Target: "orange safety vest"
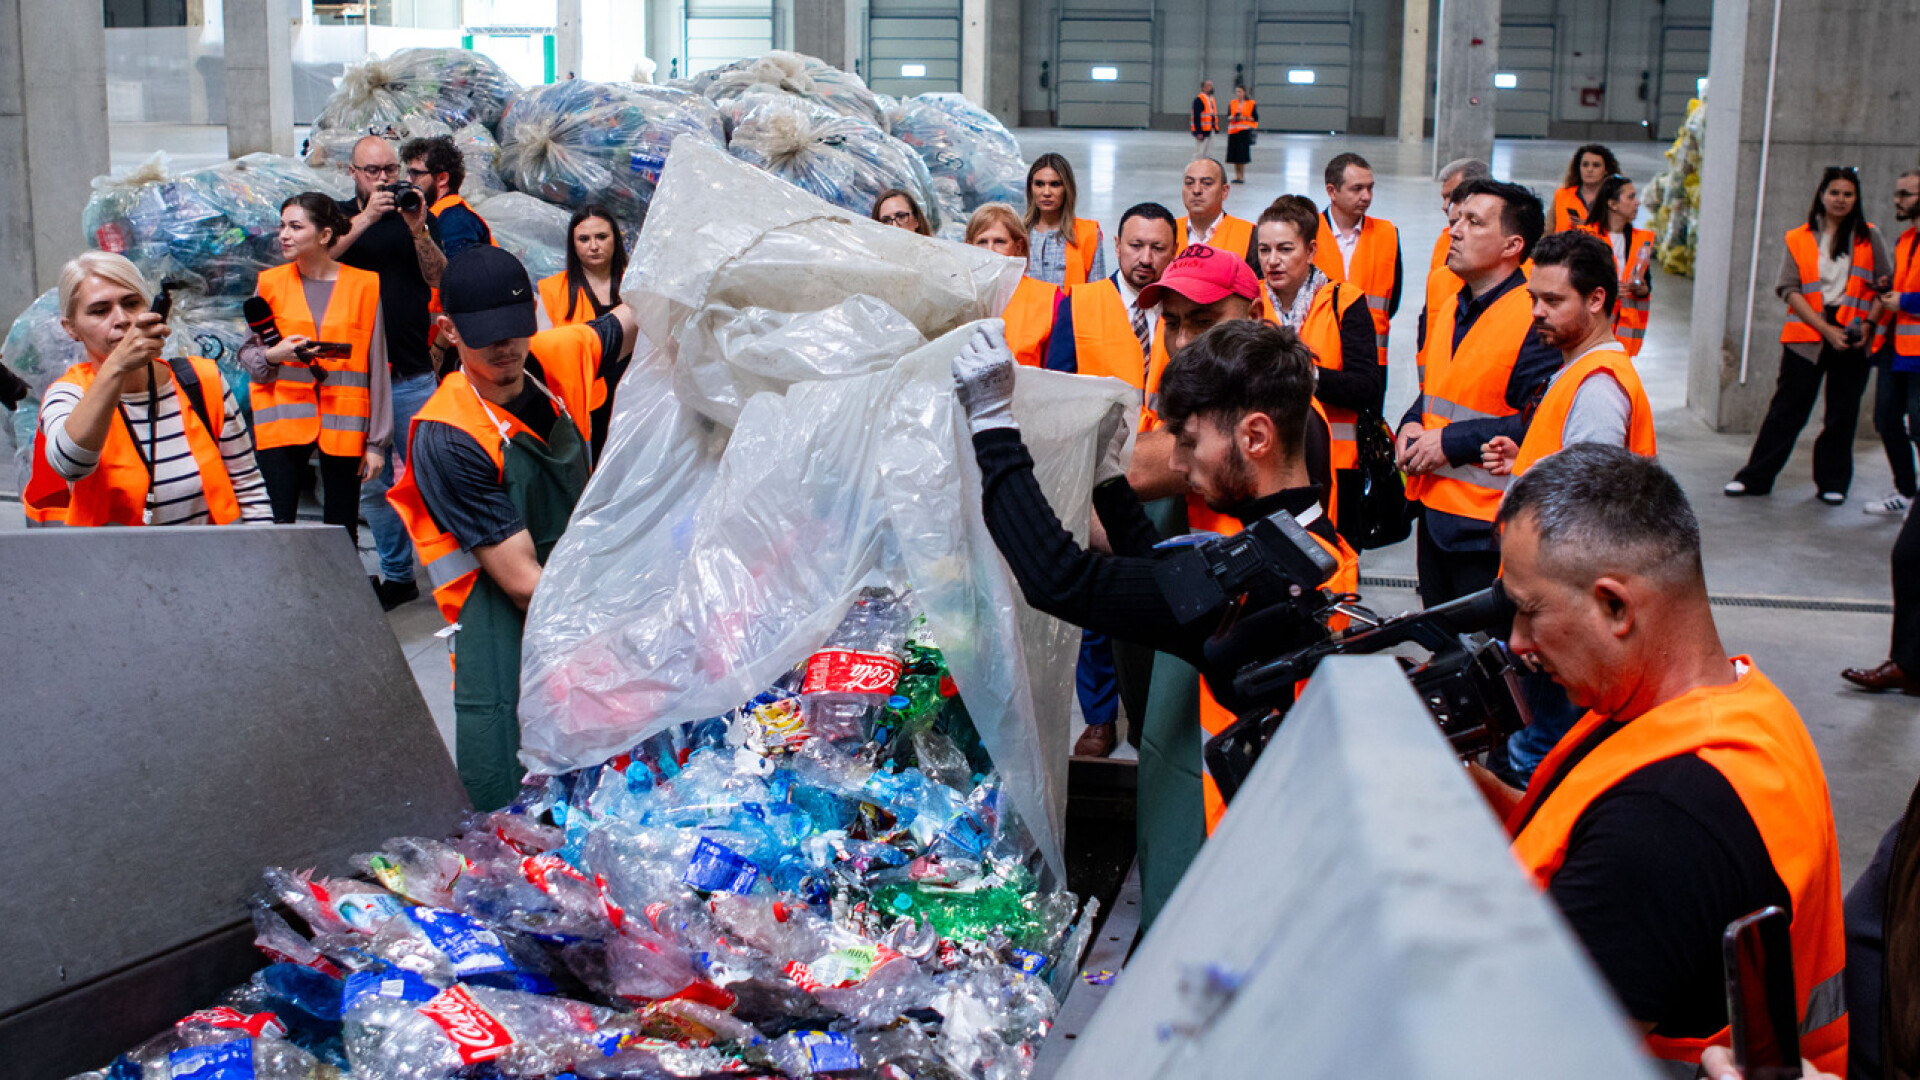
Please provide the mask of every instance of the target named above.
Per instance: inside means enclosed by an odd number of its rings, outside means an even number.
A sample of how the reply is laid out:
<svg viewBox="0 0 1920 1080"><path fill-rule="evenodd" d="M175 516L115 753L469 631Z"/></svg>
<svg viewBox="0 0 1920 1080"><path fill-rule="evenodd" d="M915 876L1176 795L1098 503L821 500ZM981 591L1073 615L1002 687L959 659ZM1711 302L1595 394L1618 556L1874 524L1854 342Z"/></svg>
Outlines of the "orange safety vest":
<svg viewBox="0 0 1920 1080"><path fill-rule="evenodd" d="M1322 211L1322 242L1317 244L1314 263L1331 281L1352 283L1365 293L1375 328L1379 361L1383 368L1388 364L1389 308L1396 285L1396 271L1399 261L1398 229L1390 222L1369 216L1363 219L1360 236L1352 257L1350 269L1343 264L1329 211ZM1445 247L1438 252L1438 259L1444 264Z"/></svg>
<svg viewBox="0 0 1920 1080"><path fill-rule="evenodd" d="M1353 305L1366 299L1365 294L1355 285L1330 282L1315 293L1297 336L1313 353L1316 365L1326 370L1343 370L1344 359L1341 348L1340 323ZM1329 426L1330 443L1329 464L1335 470L1358 468L1357 435L1357 413L1353 410L1328 404L1315 397ZM1268 292L1264 287L1254 309L1253 316L1278 325L1280 321L1272 306Z"/></svg>
<svg viewBox="0 0 1920 1080"><path fill-rule="evenodd" d="M1920 292L1920 258L1916 258L1916 252L1920 247L1920 229L1910 227L1901 236L1896 246L1894 289L1901 293ZM1920 318L1906 313L1897 303L1893 315L1893 334L1895 351L1898 356L1920 357Z"/></svg>
<svg viewBox="0 0 1920 1080"><path fill-rule="evenodd" d="M1620 286L1614 321L1615 335L1630 357L1636 357L1642 348L1650 313L1650 298L1637 298L1627 295L1624 289L1644 260L1650 269L1655 239L1649 230L1631 229L1627 246L1627 258L1624 262L1616 257L1617 278ZM1582 226L1582 230L1598 237L1612 246L1612 237L1602 231L1597 224Z"/></svg>
<svg viewBox="0 0 1920 1080"><path fill-rule="evenodd" d="M1063 237L1069 241L1064 248L1065 263L1063 288L1087 283L1101 238L1098 222L1088 218L1076 218L1070 236L1063 230Z"/></svg>
<svg viewBox="0 0 1920 1080"><path fill-rule="evenodd" d="M457 205L465 208L481 220L486 242L493 246L498 246L492 234L490 226L459 193L452 193L444 196L429 207L427 212L437 219L443 211Z"/></svg>
<svg viewBox="0 0 1920 1080"><path fill-rule="evenodd" d="M1602 347L1586 354L1562 371L1550 385L1531 419L1512 470L1515 477L1524 474L1536 461L1562 449L1565 423L1581 385L1590 378L1603 374L1612 376L1627 394L1630 409L1625 448L1637 454L1650 457L1656 455L1656 439L1649 401L1628 354L1622 350Z"/></svg>
<svg viewBox="0 0 1920 1080"><path fill-rule="evenodd" d="M1454 421L1512 416L1518 411L1505 401L1506 388L1520 351L1533 328L1530 294L1517 287L1500 296L1480 316L1462 340L1457 356L1452 342L1457 304L1452 297L1428 309L1426 346L1421 367L1422 427L1430 432ZM1510 477L1494 476L1474 462L1463 465L1444 465L1433 472L1407 478L1407 497L1437 511L1492 523Z"/></svg>
<svg viewBox="0 0 1920 1080"><path fill-rule="evenodd" d="M1208 246L1225 251L1239 258L1245 258L1254 237L1254 224L1223 212L1208 242ZM1189 228L1187 216L1182 216L1176 220L1176 252L1183 251L1188 245Z"/></svg>
<svg viewBox="0 0 1920 1080"><path fill-rule="evenodd" d="M1334 575L1321 587L1333 593L1354 593L1358 591L1359 575L1358 556L1345 540L1340 538L1330 542L1316 535L1315 539L1339 562ZM1203 733L1203 742L1225 731L1238 717L1217 702L1203 679L1201 687L1199 716ZM1210 836L1220 823L1226 809L1226 804L1211 772L1203 766L1202 780L1206 829ZM1240 531L1241 525L1234 519L1222 518L1227 526L1222 530L1226 535Z"/></svg>
<svg viewBox="0 0 1920 1080"><path fill-rule="evenodd" d="M29 480L21 496L27 522L36 527L127 525L143 525L152 477L119 409L115 409L95 470L71 486L46 460L44 431L35 431ZM188 445L198 467L211 521L227 525L240 519L240 507L219 446L220 432L209 431L188 401L177 402ZM197 378L208 419L224 418L224 382L214 362L197 357L188 359ZM85 392L97 375L96 363L88 361L70 367L54 383L70 383ZM166 362L150 365L150 376L173 381Z"/></svg>
<svg viewBox="0 0 1920 1080"><path fill-rule="evenodd" d="M571 317L567 314L570 301L566 271L564 270L540 280L537 285L538 296L552 326L556 327L589 323L596 317L593 302L584 289L579 291ZM609 388L604 378L596 374L591 390L589 402L591 409L599 409L609 397Z"/></svg>
<svg viewBox="0 0 1920 1080"><path fill-rule="evenodd" d="M1157 317L1151 356L1144 357L1117 285L1111 278L1070 288L1067 301L1071 306L1077 374L1115 377L1142 391L1145 397L1139 431L1148 431L1157 426L1157 392L1160 376L1168 361L1163 327L1158 325Z"/></svg>
<svg viewBox="0 0 1920 1080"><path fill-rule="evenodd" d="M486 451L504 478L506 444L510 436L531 430L504 408L485 403L462 371L449 375L414 417L407 436L409 443L408 465L397 477L386 497L404 522L428 575L438 607L448 623L455 623L478 577L480 562L434 520L411 473L415 437L422 423L444 423L468 434ZM588 326L570 325L541 332L532 339L529 354L538 357L547 385L585 440L591 439L589 395L600 358L599 336Z"/></svg>
<svg viewBox="0 0 1920 1080"><path fill-rule="evenodd" d="M1553 194L1552 217L1547 224L1549 233L1578 229L1585 224L1587 207L1580 195L1579 186L1557 188Z"/></svg>
<svg viewBox="0 0 1920 1080"><path fill-rule="evenodd" d="M1206 93L1199 93L1196 98L1202 103L1201 115L1197 123L1190 117L1190 131L1197 137L1209 136L1218 132L1217 115L1217 108L1214 96Z"/></svg>
<svg viewBox="0 0 1920 1080"><path fill-rule="evenodd" d="M1734 788L1761 835L1774 868L1791 895L1791 937L1802 1054L1822 1070L1845 1076L1848 1024L1841 977L1845 956L1840 870L1829 793L1815 747L1791 702L1745 656L1734 659L1747 669L1732 685L1699 687L1630 721L1567 770L1566 760L1606 718L1590 711L1559 743L1537 769L1527 794L1507 822L1516 857L1538 886L1545 890L1566 858L1571 837L1585 809L1621 781L1649 764L1691 754L1717 769ZM1729 1042L1728 1029L1704 1039L1648 1038L1649 1052L1665 1061L1697 1062L1707 1046ZM1548 797L1540 798L1547 778L1561 775L1566 773Z"/></svg>
<svg viewBox="0 0 1920 1080"><path fill-rule="evenodd" d="M1254 116L1256 102L1250 98L1229 101L1229 119L1228 134L1236 134L1257 129L1258 124Z"/></svg>
<svg viewBox="0 0 1920 1080"><path fill-rule="evenodd" d="M1449 229L1443 230L1437 239L1430 262L1430 275L1436 271L1444 271L1451 274L1445 267L1446 258L1450 251L1451 235Z"/></svg>
<svg viewBox="0 0 1920 1080"><path fill-rule="evenodd" d="M1874 290L1873 226L1868 223L1866 232L1857 239L1852 252L1850 273L1836 314L1842 329L1865 317L1877 295ZM1799 276L1801 293L1817 313L1825 308L1818 265L1820 236L1807 225L1802 225L1786 233L1785 242ZM1789 309L1779 340L1784 344L1799 343L1817 344L1824 340L1816 329L1802 320Z"/></svg>
<svg viewBox="0 0 1920 1080"><path fill-rule="evenodd" d="M345 359L321 359L316 362L328 375L316 388L314 374L305 363L283 364L271 381L251 380L249 390L256 446L260 449L318 443L321 453L336 457L360 457L364 452L370 421L370 350L380 306L379 277L373 272L340 264L323 323L316 329L297 266L287 263L259 273L256 293L272 307L281 335L350 344L352 353Z"/></svg>
<svg viewBox="0 0 1920 1080"><path fill-rule="evenodd" d="M1031 367L1044 367L1054 320L1055 310L1061 291L1051 284L1023 275L1002 315L1007 342L1018 362Z"/></svg>

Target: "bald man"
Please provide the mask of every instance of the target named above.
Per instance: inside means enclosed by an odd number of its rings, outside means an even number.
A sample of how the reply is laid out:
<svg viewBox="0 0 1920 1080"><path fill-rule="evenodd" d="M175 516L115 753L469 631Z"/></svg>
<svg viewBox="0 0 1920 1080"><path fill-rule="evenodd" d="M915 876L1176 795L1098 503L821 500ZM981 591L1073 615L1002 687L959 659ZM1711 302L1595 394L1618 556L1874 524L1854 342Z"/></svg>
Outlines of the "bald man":
<svg viewBox="0 0 1920 1080"><path fill-rule="evenodd" d="M1201 158L1191 163L1184 171L1182 201L1187 213L1176 225L1176 251L1183 251L1191 244L1203 244L1224 250L1248 260L1250 271L1258 265L1252 258L1253 238L1253 223L1225 213L1224 205L1229 193L1228 177L1223 164L1211 158Z"/></svg>
<svg viewBox="0 0 1920 1080"><path fill-rule="evenodd" d="M376 273L379 278L395 424L394 453L380 476L362 485L361 510L375 541L383 574L373 585L387 611L420 596L414 577L414 552L405 527L386 499L397 464L404 465L407 448L406 432L413 416L433 393L437 383L429 346L431 288L436 287L447 260L428 231L426 202L409 214L397 209L393 193L382 189L405 178L395 145L371 134L356 143L351 159L356 198L338 205L352 223L350 231L336 241L331 254L342 263Z"/></svg>

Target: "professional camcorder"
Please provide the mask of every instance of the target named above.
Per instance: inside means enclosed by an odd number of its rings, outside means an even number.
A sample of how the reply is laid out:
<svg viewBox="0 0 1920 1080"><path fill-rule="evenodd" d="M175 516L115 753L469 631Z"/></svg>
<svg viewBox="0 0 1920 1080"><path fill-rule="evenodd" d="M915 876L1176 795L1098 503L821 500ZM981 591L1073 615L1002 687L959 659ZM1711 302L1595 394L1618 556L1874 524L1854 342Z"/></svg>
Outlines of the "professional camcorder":
<svg viewBox="0 0 1920 1080"><path fill-rule="evenodd" d="M396 208L403 213L416 213L425 206L423 194L417 186L409 182L400 181L391 184L383 185L380 189L393 195Z"/></svg>

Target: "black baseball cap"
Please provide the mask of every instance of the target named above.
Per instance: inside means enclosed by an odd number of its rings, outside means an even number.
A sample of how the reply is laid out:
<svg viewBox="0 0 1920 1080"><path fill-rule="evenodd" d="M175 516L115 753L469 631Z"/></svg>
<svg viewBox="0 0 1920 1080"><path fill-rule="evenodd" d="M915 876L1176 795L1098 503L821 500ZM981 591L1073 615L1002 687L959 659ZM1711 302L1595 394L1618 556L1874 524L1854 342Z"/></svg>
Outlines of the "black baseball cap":
<svg viewBox="0 0 1920 1080"><path fill-rule="evenodd" d="M452 319L464 343L472 348L484 348L504 340L533 336L537 331L535 294L527 271L515 256L501 248L486 244L473 246L449 260L441 276L440 294L443 311Z"/></svg>

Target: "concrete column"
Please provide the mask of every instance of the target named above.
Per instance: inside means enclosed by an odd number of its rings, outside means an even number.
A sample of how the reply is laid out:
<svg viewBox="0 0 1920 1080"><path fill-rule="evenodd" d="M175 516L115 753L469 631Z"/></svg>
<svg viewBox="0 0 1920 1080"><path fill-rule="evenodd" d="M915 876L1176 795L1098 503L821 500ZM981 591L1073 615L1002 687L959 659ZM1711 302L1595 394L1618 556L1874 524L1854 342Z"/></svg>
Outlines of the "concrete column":
<svg viewBox="0 0 1920 1080"><path fill-rule="evenodd" d="M60 265L84 248L80 219L90 193L89 180L110 170L104 24L98 5L27 0L0 0L0 191L7 193L0 201L0 319L11 320L42 290L55 284Z"/></svg>
<svg viewBox="0 0 1920 1080"><path fill-rule="evenodd" d="M1495 107L1493 76L1497 64L1501 0L1441 0L1439 9L1438 72L1434 129L1434 170L1451 160L1466 157L1491 160L1494 137Z"/></svg>
<svg viewBox="0 0 1920 1080"><path fill-rule="evenodd" d="M1825 165L1858 165L1866 213L1891 243L1905 225L1894 221L1889 195L1898 173L1917 164L1909 110L1900 105L1911 100L1910 58L1920 46L1920 9L1870 0L1822 0L1817 6L1771 0L1715 0L1713 19L1706 142L1701 177L1701 206L1692 311L1688 405L1717 430L1750 431L1757 428L1773 390L1781 351L1777 338L1785 317L1785 306L1772 292L1787 230L1803 221ZM1834 81L1832 64L1835 42L1850 43L1843 93ZM1768 98L1776 10L1780 19L1770 108ZM1740 378L1744 347L1747 378Z"/></svg>
<svg viewBox="0 0 1920 1080"><path fill-rule="evenodd" d="M223 4L226 121L229 153L235 157L257 152L290 155L295 151L291 57L291 16L288 0L248 0Z"/></svg>
<svg viewBox="0 0 1920 1080"><path fill-rule="evenodd" d="M961 0L962 45L961 54L961 90L964 96L977 105L987 107L987 83L991 49L990 34L991 0Z"/></svg>
<svg viewBox="0 0 1920 1080"><path fill-rule="evenodd" d="M989 0L989 12L985 35L988 43L984 107L1010 127L1019 126L1024 30L1021 0Z"/></svg>
<svg viewBox="0 0 1920 1080"><path fill-rule="evenodd" d="M1425 104L1426 99L1429 10L1429 0L1404 0L1399 87L1398 138L1401 143L1418 143L1424 139Z"/></svg>
<svg viewBox="0 0 1920 1080"><path fill-rule="evenodd" d="M554 75L555 81L565 81L570 74L579 77L584 63L583 0L556 0Z"/></svg>
<svg viewBox="0 0 1920 1080"><path fill-rule="evenodd" d="M835 67L849 70L854 53L848 48L847 31L847 0L795 0L793 7L793 50L816 57Z"/></svg>

